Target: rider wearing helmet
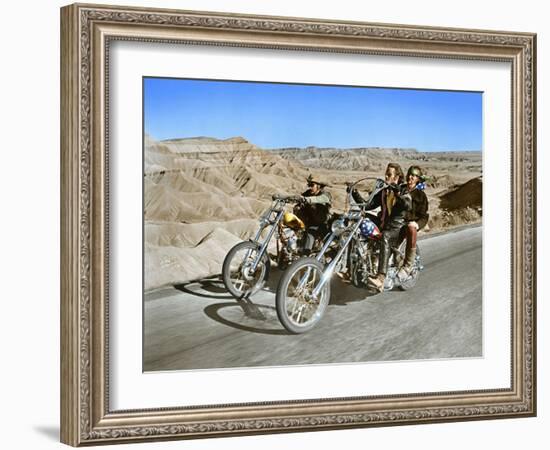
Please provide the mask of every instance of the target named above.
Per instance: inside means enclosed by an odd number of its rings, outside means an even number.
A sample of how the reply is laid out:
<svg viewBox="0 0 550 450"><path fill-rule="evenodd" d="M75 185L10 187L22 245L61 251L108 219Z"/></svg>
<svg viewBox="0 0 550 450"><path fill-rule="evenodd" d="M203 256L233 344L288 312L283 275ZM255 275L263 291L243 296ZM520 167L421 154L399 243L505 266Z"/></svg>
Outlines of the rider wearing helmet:
<svg viewBox="0 0 550 450"><path fill-rule="evenodd" d="M305 223L306 229L306 233L304 249L304 253L309 254L313 247L316 237L321 237L325 235L328 230L327 226L330 216L330 212L332 197L330 193L325 189L329 184L316 178L310 174L306 180L308 189L302 193L297 204L294 209L294 213Z"/></svg>
<svg viewBox="0 0 550 450"><path fill-rule="evenodd" d="M428 210L428 200L424 191L425 187L425 178L419 166L414 165L408 168L406 179L407 190L411 197L412 202L411 209L406 214L407 226L402 228L400 240L407 239L405 259L404 263L398 274L399 279L404 279L408 277L412 269L416 255L416 248L417 232L426 226L429 217Z"/></svg>

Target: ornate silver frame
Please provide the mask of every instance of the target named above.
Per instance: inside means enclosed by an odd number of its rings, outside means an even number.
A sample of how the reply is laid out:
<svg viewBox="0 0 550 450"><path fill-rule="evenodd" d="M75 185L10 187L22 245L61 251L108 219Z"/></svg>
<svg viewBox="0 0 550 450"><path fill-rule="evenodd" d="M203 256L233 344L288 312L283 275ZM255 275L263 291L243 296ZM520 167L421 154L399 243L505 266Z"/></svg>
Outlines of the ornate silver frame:
<svg viewBox="0 0 550 450"><path fill-rule="evenodd" d="M61 441L74 446L141 441L335 429L342 428L531 416L536 415L536 161L535 99L536 77L536 38L535 34L394 25L200 12L161 10L76 4L62 8L61 17L61 320ZM509 389L417 394L383 397L298 401L154 410L110 411L108 391L108 274L106 263L108 254L107 225L108 197L107 150L108 124L106 70L110 42L115 39L164 42L198 43L211 45L446 58L508 61L512 66L512 266L512 353L511 357L512 383Z"/></svg>

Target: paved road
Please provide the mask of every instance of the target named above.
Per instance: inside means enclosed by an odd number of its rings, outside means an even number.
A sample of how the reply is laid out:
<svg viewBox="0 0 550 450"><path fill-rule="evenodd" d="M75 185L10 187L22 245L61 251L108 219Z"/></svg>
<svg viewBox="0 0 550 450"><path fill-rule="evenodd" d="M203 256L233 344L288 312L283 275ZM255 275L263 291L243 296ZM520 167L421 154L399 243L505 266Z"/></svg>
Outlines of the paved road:
<svg viewBox="0 0 550 450"><path fill-rule="evenodd" d="M420 243L425 268L415 288L406 292L396 290L376 295L343 283L337 279L333 280L331 303L318 327L303 335L289 335L277 320L274 294L280 274L279 270L273 270L267 287L255 296L250 305L241 305L226 292L222 282L216 278L146 293L144 309L144 371L290 365L464 357L482 357L482 267L481 226L424 239Z"/></svg>

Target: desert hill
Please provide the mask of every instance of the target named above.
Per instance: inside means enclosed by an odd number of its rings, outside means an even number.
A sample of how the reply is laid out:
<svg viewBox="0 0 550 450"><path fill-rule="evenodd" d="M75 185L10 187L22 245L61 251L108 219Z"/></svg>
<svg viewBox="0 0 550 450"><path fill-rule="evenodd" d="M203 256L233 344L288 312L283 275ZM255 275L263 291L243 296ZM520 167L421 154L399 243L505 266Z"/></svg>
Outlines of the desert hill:
<svg viewBox="0 0 550 450"><path fill-rule="evenodd" d="M389 149L371 148L349 149L322 149L318 148L263 150L241 137L222 140L206 137L187 138L158 141L146 135L144 161L144 212L145 290L167 285L182 283L220 273L224 255L236 243L253 235L256 231L258 218L270 204L272 194L298 194L306 189L305 180L310 172L326 181L333 196L333 210L343 211L345 202L345 183L367 176L374 178L382 176L387 163L391 161L400 163L405 171L411 164L418 164L431 176L426 191L430 201L430 229L440 229L462 223L479 221L481 216L481 152L422 153L412 149ZM368 183L361 188L368 190Z"/></svg>
<svg viewBox="0 0 550 450"><path fill-rule="evenodd" d="M269 206L272 193L294 193L303 191L307 170L301 166L294 165L275 154L269 154L240 137L226 140L203 138L179 139L157 142L146 136L144 161L145 275L145 290L168 284L179 283L217 273L227 251L236 243L251 236L256 229L258 216Z"/></svg>
<svg viewBox="0 0 550 450"><path fill-rule="evenodd" d="M482 208L482 176L474 178L463 184L444 191L439 194L440 200L440 208L448 211L452 211L470 207L471 208Z"/></svg>

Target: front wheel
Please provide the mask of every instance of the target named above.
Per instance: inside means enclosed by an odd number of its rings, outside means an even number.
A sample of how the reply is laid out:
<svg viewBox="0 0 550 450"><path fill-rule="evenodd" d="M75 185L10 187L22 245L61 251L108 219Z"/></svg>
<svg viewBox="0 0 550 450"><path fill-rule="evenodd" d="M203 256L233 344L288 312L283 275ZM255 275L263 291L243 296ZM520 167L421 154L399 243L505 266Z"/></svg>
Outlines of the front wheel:
<svg viewBox="0 0 550 450"><path fill-rule="evenodd" d="M229 251L224 260L222 268L222 276L224 284L228 290L235 298L239 299L249 297L259 291L264 285L269 276L270 262L267 253L259 254L259 247L256 243L249 241L245 241L237 244ZM260 258L254 271L253 265Z"/></svg>
<svg viewBox="0 0 550 450"><path fill-rule="evenodd" d="M283 273L277 289L276 298L276 309L278 317L285 329L294 334L304 333L312 329L321 319L330 299L330 279L325 283L318 296L313 296L313 291L321 281L324 269L323 265L314 258L302 258L293 264Z"/></svg>

